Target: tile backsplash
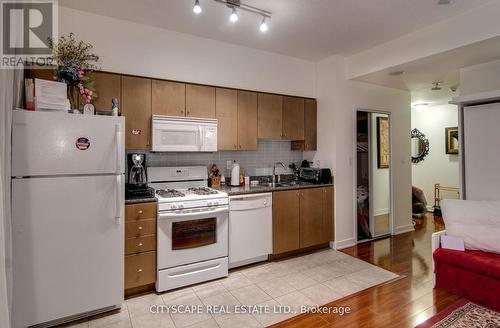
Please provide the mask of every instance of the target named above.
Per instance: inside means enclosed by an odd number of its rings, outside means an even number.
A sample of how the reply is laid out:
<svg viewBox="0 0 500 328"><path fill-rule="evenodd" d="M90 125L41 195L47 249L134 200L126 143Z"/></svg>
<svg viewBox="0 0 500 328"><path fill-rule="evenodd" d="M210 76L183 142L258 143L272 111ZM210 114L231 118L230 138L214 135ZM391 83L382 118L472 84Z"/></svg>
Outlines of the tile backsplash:
<svg viewBox="0 0 500 328"><path fill-rule="evenodd" d="M284 173L289 172L288 165L294 162L298 167L303 159L303 151L291 151L291 141L271 140L258 140L258 149L254 151L220 151L213 153L146 153L148 166L183 166L202 165L210 168L212 164L216 164L224 175L229 176L231 171L226 169L226 161L231 161L235 160L240 164L240 168L249 176L272 174L272 167L275 162L283 162L287 168L285 171L281 168L277 173ZM133 154L133 151L128 152Z"/></svg>

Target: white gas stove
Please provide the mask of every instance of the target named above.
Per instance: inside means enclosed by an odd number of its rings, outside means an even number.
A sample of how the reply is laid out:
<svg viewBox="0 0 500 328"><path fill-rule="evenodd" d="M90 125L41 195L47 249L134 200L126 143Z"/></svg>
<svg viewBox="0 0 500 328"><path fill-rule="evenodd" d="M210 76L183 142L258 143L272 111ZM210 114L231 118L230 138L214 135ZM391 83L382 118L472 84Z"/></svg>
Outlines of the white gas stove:
<svg viewBox="0 0 500 328"><path fill-rule="evenodd" d="M228 231L229 199L226 193L207 187L207 168L202 166L195 167L148 167L148 174L149 186L155 189L155 194L158 202L157 267L158 273L156 285L156 289L160 292L226 276L228 275Z"/></svg>

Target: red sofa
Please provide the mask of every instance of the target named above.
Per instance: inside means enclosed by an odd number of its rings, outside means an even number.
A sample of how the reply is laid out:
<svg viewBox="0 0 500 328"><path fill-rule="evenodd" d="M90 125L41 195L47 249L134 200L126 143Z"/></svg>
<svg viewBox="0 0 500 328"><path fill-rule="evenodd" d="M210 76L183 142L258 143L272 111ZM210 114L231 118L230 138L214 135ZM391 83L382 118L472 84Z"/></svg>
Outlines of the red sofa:
<svg viewBox="0 0 500 328"><path fill-rule="evenodd" d="M436 248L433 253L434 263L435 287L444 289L454 294L459 295L473 302L483 305L500 312L500 255L481 251L471 251L473 250L459 251L440 248Z"/></svg>

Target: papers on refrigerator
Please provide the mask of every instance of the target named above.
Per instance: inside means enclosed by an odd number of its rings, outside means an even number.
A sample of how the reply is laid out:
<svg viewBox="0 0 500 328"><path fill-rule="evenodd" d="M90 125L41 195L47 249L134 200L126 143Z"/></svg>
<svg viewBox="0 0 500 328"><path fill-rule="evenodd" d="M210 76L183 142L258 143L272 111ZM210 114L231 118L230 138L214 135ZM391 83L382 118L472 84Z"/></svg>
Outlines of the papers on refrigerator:
<svg viewBox="0 0 500 328"><path fill-rule="evenodd" d="M50 111L61 111L66 112L70 110L71 108L69 100L67 97L67 84L62 82L52 81L39 79L35 79L35 99L34 97L35 110Z"/></svg>

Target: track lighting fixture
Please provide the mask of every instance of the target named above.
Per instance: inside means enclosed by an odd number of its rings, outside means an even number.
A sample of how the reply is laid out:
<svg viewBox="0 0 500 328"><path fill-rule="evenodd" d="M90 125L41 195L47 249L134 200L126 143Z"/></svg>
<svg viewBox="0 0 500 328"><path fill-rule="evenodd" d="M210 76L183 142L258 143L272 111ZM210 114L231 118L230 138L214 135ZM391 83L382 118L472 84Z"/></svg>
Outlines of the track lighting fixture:
<svg viewBox="0 0 500 328"><path fill-rule="evenodd" d="M238 10L244 11L258 15L262 17L262 20L259 29L262 33L268 32L268 26L266 20L271 18L272 13L268 11L243 3L239 0L212 0L224 5L231 9L231 14L229 18L232 23L239 21ZM199 14L203 11L200 5L200 0L195 0L193 11L195 14Z"/></svg>

